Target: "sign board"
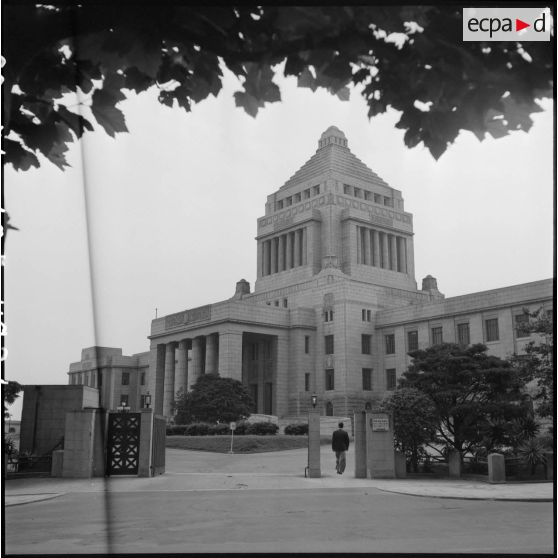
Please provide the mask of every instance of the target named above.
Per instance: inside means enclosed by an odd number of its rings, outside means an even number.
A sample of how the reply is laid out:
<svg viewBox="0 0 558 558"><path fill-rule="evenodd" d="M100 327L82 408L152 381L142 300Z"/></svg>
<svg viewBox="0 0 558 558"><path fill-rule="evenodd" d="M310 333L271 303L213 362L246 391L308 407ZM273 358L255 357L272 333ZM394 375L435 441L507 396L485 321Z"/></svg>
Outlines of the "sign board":
<svg viewBox="0 0 558 558"><path fill-rule="evenodd" d="M236 422L231 422L230 425L230 430L233 431L236 429Z"/></svg>
<svg viewBox="0 0 558 558"><path fill-rule="evenodd" d="M383 432L389 432L389 419L388 415L378 415L370 419L370 423L372 427L372 431Z"/></svg>

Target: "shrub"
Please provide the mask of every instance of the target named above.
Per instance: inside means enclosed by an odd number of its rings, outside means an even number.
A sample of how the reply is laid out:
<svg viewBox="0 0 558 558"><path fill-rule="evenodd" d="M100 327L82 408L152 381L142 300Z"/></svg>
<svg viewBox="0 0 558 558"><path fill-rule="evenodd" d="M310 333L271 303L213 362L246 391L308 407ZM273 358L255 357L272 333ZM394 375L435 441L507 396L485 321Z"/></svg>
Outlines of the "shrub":
<svg viewBox="0 0 558 558"><path fill-rule="evenodd" d="M213 425L207 423L203 423L193 423L186 425L184 434L188 436L203 436L209 434L210 429Z"/></svg>
<svg viewBox="0 0 558 558"><path fill-rule="evenodd" d="M166 435L170 436L175 435L184 435L187 427L187 425L167 425L166 430Z"/></svg>
<svg viewBox="0 0 558 558"><path fill-rule="evenodd" d="M241 420L236 423L236 429L234 433L236 435L242 435L246 434L246 430L250 423L249 422L245 420Z"/></svg>
<svg viewBox="0 0 558 558"><path fill-rule="evenodd" d="M270 422L258 422L249 424L246 428L245 434L252 435L275 435L279 429L278 425Z"/></svg>
<svg viewBox="0 0 558 558"><path fill-rule="evenodd" d="M230 433L230 429L229 424L225 423L221 423L213 425L210 426L208 434L211 435L226 435Z"/></svg>
<svg viewBox="0 0 558 558"><path fill-rule="evenodd" d="M287 435L308 435L308 423L294 423L286 426L283 432Z"/></svg>

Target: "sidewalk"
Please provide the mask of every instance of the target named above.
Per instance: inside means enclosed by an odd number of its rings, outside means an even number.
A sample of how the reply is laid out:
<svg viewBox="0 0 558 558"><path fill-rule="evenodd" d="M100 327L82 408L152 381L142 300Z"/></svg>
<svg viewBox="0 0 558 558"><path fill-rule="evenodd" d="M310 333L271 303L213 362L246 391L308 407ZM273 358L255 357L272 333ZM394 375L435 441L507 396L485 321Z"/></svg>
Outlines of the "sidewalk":
<svg viewBox="0 0 558 558"><path fill-rule="evenodd" d="M553 482L491 484L476 480L422 479L354 479L354 456L349 452L346 472L342 476L335 474L335 459L328 447L323 446L321 457L321 478L304 478L307 450L303 449L257 454L219 454L168 449L166 455L166 474L151 478L121 477L81 479L40 478L5 481L5 507L50 499L69 493L114 492L176 492L230 490L279 490L372 488L387 492L427 497L469 499L544 502L553 501Z"/></svg>

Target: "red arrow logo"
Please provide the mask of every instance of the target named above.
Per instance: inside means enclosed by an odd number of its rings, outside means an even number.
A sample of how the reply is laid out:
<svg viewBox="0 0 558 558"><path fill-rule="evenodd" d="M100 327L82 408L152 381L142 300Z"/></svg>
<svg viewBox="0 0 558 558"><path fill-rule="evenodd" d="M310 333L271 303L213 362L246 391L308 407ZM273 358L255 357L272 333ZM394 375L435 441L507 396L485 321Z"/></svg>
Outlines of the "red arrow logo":
<svg viewBox="0 0 558 558"><path fill-rule="evenodd" d="M517 32L522 30L530 26L531 25L521 20L516 18L516 30Z"/></svg>

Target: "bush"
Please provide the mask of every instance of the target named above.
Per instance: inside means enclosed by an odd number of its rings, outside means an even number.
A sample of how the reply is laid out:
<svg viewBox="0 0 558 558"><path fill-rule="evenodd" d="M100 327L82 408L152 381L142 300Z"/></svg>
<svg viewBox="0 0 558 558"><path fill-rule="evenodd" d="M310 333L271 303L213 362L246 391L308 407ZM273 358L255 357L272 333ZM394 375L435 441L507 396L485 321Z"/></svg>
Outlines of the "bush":
<svg viewBox="0 0 558 558"><path fill-rule="evenodd" d="M187 425L167 425L166 430L166 434L167 436L178 435L185 435L185 431L187 427Z"/></svg>
<svg viewBox="0 0 558 558"><path fill-rule="evenodd" d="M258 422L247 425L245 430L245 434L252 435L275 435L279 429L278 425L270 422Z"/></svg>
<svg viewBox="0 0 558 558"><path fill-rule="evenodd" d="M208 434L211 435L225 435L230 434L230 429L229 424L225 423L221 423L213 425L210 426Z"/></svg>
<svg viewBox="0 0 558 558"><path fill-rule="evenodd" d="M246 434L246 430L250 423L249 422L245 420L241 420L236 423L236 429L234 433L236 435L242 435Z"/></svg>
<svg viewBox="0 0 558 558"><path fill-rule="evenodd" d="M209 435L210 428L214 425L208 423L204 423L200 422L201 423L193 423L186 425L184 435L189 436L200 436Z"/></svg>
<svg viewBox="0 0 558 558"><path fill-rule="evenodd" d="M294 423L286 426L284 430L285 435L308 435L308 423Z"/></svg>

